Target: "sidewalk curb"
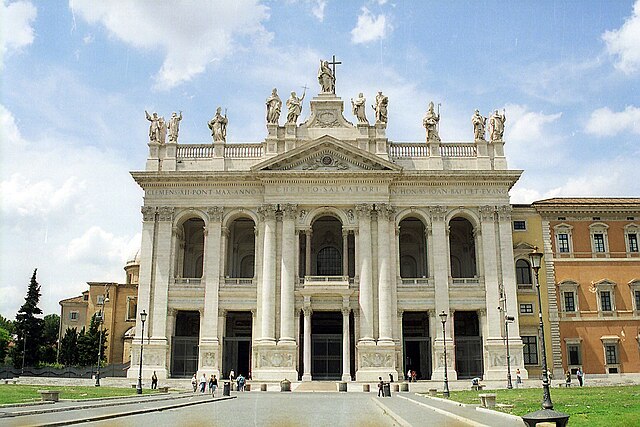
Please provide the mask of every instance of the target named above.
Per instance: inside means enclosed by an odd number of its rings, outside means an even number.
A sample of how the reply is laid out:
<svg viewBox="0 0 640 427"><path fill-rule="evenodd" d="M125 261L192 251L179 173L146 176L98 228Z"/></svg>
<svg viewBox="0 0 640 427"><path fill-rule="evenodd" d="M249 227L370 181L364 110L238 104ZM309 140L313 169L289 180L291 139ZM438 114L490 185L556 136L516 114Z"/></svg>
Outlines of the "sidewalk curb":
<svg viewBox="0 0 640 427"><path fill-rule="evenodd" d="M396 396L399 398L407 400L417 405L422 406L439 414L447 416L467 425L474 427L492 427L469 419L464 417L442 409L431 406L425 403L421 402L402 396Z"/></svg>
<svg viewBox="0 0 640 427"><path fill-rule="evenodd" d="M51 423L41 424L39 426L53 427L70 425L88 422L94 422L123 417L163 411L178 408L192 406L205 403L210 403L238 398L235 396L224 396L222 397L210 400L201 400L193 402L188 402L180 404L158 408L143 409L119 413L96 416L90 416L77 419Z"/></svg>
<svg viewBox="0 0 640 427"><path fill-rule="evenodd" d="M38 409L17 413L9 413L11 412L0 413L0 419L7 418L13 418L17 417L59 412L70 410L90 409L113 406L116 406L129 403L137 403L161 401L165 400L169 400L173 397L168 393L158 397L153 396L141 398L135 394L133 397L124 396L119 399L128 399L128 402L112 401L103 402L100 404L95 404L58 407L54 406L53 408ZM71 401L77 403L76 401Z"/></svg>
<svg viewBox="0 0 640 427"><path fill-rule="evenodd" d="M509 414L503 412L481 407L476 407L476 411L482 412L489 413L495 416L500 416L511 421L520 423L523 427L526 425L522 419L521 417L515 415Z"/></svg>
<svg viewBox="0 0 640 427"><path fill-rule="evenodd" d="M383 411L386 415L390 417L392 420L400 425L400 427L412 427L412 425L405 420L400 416L394 412L385 405L377 398L371 397L371 400L375 402Z"/></svg>

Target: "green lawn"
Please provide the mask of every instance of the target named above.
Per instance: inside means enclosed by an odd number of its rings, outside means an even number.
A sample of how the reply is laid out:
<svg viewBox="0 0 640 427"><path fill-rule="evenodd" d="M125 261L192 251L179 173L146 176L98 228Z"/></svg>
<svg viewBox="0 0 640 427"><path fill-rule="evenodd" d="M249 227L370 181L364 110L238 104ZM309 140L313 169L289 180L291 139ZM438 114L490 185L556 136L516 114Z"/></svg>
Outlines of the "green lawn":
<svg viewBox="0 0 640 427"><path fill-rule="evenodd" d="M32 402L42 400L37 390L60 390L60 399L84 399L117 396L130 396L136 394L136 390L132 388L100 387L90 386L57 386L0 384L0 404ZM147 394L156 392L145 388L142 393Z"/></svg>
<svg viewBox="0 0 640 427"><path fill-rule="evenodd" d="M569 426L604 426L608 427L621 426L640 426L640 386L617 386L613 387L588 387L554 388L550 391L555 410L570 414ZM451 392L451 399L464 403L479 403L478 394L487 392L496 393L498 404L504 404L513 405L513 408L497 408L498 410L520 416L541 409L542 389L532 389L494 390L480 392L474 391L459 391Z"/></svg>

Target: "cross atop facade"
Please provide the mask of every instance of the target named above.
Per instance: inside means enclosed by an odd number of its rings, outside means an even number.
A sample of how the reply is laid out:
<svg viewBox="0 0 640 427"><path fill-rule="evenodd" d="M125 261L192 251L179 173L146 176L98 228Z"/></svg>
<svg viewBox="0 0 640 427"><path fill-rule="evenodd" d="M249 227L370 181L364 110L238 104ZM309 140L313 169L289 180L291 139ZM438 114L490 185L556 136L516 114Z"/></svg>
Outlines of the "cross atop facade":
<svg viewBox="0 0 640 427"><path fill-rule="evenodd" d="M336 65L339 65L343 63L341 62L336 60L336 58L335 54L333 55L332 56L332 60L327 62L329 63L328 64L332 66L333 77L334 81L333 88L333 92L335 95L335 90L336 70Z"/></svg>

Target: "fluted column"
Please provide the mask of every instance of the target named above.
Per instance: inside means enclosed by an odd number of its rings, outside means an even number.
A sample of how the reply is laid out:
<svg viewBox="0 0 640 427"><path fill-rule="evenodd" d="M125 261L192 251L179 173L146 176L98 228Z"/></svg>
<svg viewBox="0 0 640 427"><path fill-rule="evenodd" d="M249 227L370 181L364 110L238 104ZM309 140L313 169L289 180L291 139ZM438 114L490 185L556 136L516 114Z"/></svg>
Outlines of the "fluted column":
<svg viewBox="0 0 640 427"><path fill-rule="evenodd" d="M379 325L379 332L378 343L383 342L389 344L393 343L392 300L390 274L390 260L392 255L390 250L389 219L393 215L393 211L391 207L385 204L375 206L379 217L377 222L378 228L378 301Z"/></svg>
<svg viewBox="0 0 640 427"><path fill-rule="evenodd" d="M358 243L360 275L359 291L360 317L360 341L373 341L374 313L374 304L371 272L372 268L371 226L371 217L372 205L368 204L361 204L356 207L359 223Z"/></svg>
<svg viewBox="0 0 640 427"><path fill-rule="evenodd" d="M207 212L209 216L209 221L206 229L204 261L205 294L204 303L204 317L203 328L200 332L201 344L205 343L218 344L217 332L218 296L220 273L220 253L221 237L222 233L221 224L223 209L220 207L210 207Z"/></svg>
<svg viewBox="0 0 640 427"><path fill-rule="evenodd" d="M449 314L449 273L448 269L449 261L447 224L445 222L446 209L441 206L436 206L431 209L433 252L433 263L434 267L433 271L435 294L435 310L437 315L443 311ZM437 328L437 337L443 340L441 328ZM449 332L446 337L450 339Z"/></svg>
<svg viewBox="0 0 640 427"><path fill-rule="evenodd" d="M351 381L350 368L350 347L349 320L350 308L346 307L342 307L343 325L343 338L342 342L343 346L342 353L342 381Z"/></svg>
<svg viewBox="0 0 640 427"><path fill-rule="evenodd" d="M343 240L342 261L343 261L342 274L343 276L347 276L349 275L348 266L348 240L349 230L345 230L343 226L342 235Z"/></svg>
<svg viewBox="0 0 640 427"><path fill-rule="evenodd" d="M275 290L276 268L276 205L264 205L258 210L264 219L264 249L262 255L262 264L263 268L262 281L262 290L261 307L262 311L260 317L262 341L271 342L275 341L275 298L276 294Z"/></svg>
<svg viewBox="0 0 640 427"><path fill-rule="evenodd" d="M227 249L229 234L229 229L226 227L222 227L221 238L220 253L219 258L220 264L219 268L220 276L224 277L228 276L227 267Z"/></svg>
<svg viewBox="0 0 640 427"><path fill-rule="evenodd" d="M286 342L295 343L294 332L294 300L295 258L296 238L294 221L296 212L296 205L288 204L280 206L283 214L282 239L281 274L281 298L280 321L280 342Z"/></svg>
<svg viewBox="0 0 640 427"><path fill-rule="evenodd" d="M157 218L158 222L155 234L155 238L157 242L157 249L154 262L155 282L152 286L153 292L153 307L148 324L148 332L152 339L157 339L166 344L166 312L168 305L168 291L169 283L172 279L171 274L172 270L171 259L172 250L171 246L175 243L172 238L173 232L173 223L174 207L159 207Z"/></svg>
<svg viewBox="0 0 640 427"><path fill-rule="evenodd" d="M311 274L311 245L312 229L309 229L305 230L305 239L306 237L305 244L305 276L310 276Z"/></svg>
<svg viewBox="0 0 640 427"><path fill-rule="evenodd" d="M495 308L500 306L500 302L498 276L498 262L496 254L495 206L480 206L481 224L482 258L483 264L486 297L487 325L488 338L502 338L502 323L500 311Z"/></svg>
<svg viewBox="0 0 640 427"><path fill-rule="evenodd" d="M305 381L311 381L312 377L311 376L311 320L312 310L310 306L303 307L304 321L304 331L303 354L303 358L304 364L302 380Z"/></svg>

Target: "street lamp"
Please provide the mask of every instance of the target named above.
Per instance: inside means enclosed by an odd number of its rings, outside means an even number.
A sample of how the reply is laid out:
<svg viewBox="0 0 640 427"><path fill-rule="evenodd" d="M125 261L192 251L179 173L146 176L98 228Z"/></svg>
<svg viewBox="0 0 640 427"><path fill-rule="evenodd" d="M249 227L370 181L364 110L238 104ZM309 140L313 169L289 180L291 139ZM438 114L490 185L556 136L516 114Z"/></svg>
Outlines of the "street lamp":
<svg viewBox="0 0 640 427"><path fill-rule="evenodd" d="M141 345L140 350L139 369L139 373L137 386L136 393L138 394L142 394L142 362L144 338L144 325L147 317L147 313L144 309L140 314L140 318L142 326L141 331Z"/></svg>
<svg viewBox="0 0 640 427"><path fill-rule="evenodd" d="M510 367L510 356L509 341L508 328L509 324L515 320L514 316L509 316L505 314L504 318L505 322L505 335L506 341L507 363L507 389L513 389L511 372Z"/></svg>
<svg viewBox="0 0 640 427"><path fill-rule="evenodd" d="M99 314L99 339L98 354L96 376L96 381L95 386L98 387L100 386L100 369L102 354L102 342L104 315L104 309L105 305L109 300L108 294L108 290L104 295L102 295L103 299L101 305L102 307L98 314Z"/></svg>
<svg viewBox="0 0 640 427"><path fill-rule="evenodd" d="M446 341L446 337L445 326L447 319L447 314L444 310L438 315L441 319L443 334L444 361L444 385L443 396L448 399L449 395L449 390L448 381L447 364Z"/></svg>
<svg viewBox="0 0 640 427"><path fill-rule="evenodd" d="M553 423L557 426L562 427L568 423L569 415L564 413L553 410L553 405L550 394L550 388L546 356L546 346L543 319L540 288L539 275L543 255L536 246L533 252L529 254L531 266L535 273L539 312L539 326L542 343L542 364L543 374L542 378L543 392L543 396L542 409L526 415L522 417L524 422L530 426L534 426L538 423L543 422L548 422Z"/></svg>

